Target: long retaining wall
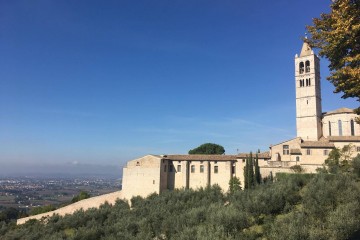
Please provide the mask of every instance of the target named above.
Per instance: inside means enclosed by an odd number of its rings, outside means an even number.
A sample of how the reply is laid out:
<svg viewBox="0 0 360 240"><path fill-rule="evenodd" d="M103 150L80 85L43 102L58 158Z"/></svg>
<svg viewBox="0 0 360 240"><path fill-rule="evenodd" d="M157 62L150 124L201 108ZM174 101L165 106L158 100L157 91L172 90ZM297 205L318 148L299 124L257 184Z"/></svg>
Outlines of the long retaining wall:
<svg viewBox="0 0 360 240"><path fill-rule="evenodd" d="M106 202L113 205L116 201L118 199L124 199L124 197L122 193L122 191L118 191L116 192L115 192L98 196L82 200L77 202L58 209L45 213L23 218L17 220L17 224L23 224L27 221L32 219L36 219L38 220L43 218L43 217L47 218L53 216L51 215L57 214L61 216L63 216L67 214L72 214L76 211L83 209L84 211L90 208L98 208L103 204Z"/></svg>

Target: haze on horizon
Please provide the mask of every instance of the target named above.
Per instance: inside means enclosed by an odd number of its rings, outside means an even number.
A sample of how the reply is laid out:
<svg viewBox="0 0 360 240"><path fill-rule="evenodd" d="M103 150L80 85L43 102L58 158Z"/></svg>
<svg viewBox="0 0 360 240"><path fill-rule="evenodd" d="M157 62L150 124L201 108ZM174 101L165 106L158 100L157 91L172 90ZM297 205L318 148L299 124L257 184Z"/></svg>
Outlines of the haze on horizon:
<svg viewBox="0 0 360 240"><path fill-rule="evenodd" d="M329 11L330 1L234 1L167 1L163 0L151 1L21 1L0 1L0 174L47 172L107 172L116 173L129 160L147 154L186 154L188 150L208 141L223 145L227 154L260 150L267 151L270 144L295 137L294 55L300 52L306 24L311 24L311 19ZM340 94L332 94L334 87L324 79L329 73L326 60L322 59L321 64L323 112L342 107L356 108L356 101L352 99L342 100Z"/></svg>

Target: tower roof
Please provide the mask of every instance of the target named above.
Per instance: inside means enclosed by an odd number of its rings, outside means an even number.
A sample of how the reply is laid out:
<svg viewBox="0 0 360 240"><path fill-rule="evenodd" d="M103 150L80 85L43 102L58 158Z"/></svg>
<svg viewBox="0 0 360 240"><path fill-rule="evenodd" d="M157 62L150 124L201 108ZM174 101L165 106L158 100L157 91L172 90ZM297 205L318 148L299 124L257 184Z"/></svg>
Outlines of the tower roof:
<svg viewBox="0 0 360 240"><path fill-rule="evenodd" d="M305 38L305 40L302 47L300 55L300 57L308 56L312 54L313 54L312 48L310 46L306 40Z"/></svg>

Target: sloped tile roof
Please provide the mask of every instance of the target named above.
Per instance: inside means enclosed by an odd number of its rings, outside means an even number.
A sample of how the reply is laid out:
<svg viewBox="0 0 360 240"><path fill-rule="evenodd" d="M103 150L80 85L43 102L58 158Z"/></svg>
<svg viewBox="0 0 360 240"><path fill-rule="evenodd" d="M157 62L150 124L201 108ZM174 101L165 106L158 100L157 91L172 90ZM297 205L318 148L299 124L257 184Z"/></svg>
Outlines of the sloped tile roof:
<svg viewBox="0 0 360 240"><path fill-rule="evenodd" d="M326 141L305 141L300 144L301 148L329 148L333 148L335 147L333 143Z"/></svg>
<svg viewBox="0 0 360 240"><path fill-rule="evenodd" d="M237 160L237 156L235 155L212 155L194 154L192 155L168 155L164 156L164 159L171 160L181 161L182 160L204 161L224 161Z"/></svg>
<svg viewBox="0 0 360 240"><path fill-rule="evenodd" d="M336 141L343 142L350 142L354 141L355 142L359 142L360 140L360 136L329 136L327 139L331 142L338 142Z"/></svg>
<svg viewBox="0 0 360 240"><path fill-rule="evenodd" d="M262 153L258 153L258 158L261 159L270 159L271 157L269 152L264 152ZM237 155L240 158L246 158L250 156L250 154L248 153L241 153ZM256 153L253 153L252 156L255 157L256 157Z"/></svg>
<svg viewBox="0 0 360 240"><path fill-rule="evenodd" d="M301 154L301 149L290 149L290 154L293 155L301 155L302 153Z"/></svg>
<svg viewBox="0 0 360 240"><path fill-rule="evenodd" d="M323 113L323 116L331 115L335 114L350 113L354 113L354 109L347 108L343 107L344 108L341 108L331 111Z"/></svg>

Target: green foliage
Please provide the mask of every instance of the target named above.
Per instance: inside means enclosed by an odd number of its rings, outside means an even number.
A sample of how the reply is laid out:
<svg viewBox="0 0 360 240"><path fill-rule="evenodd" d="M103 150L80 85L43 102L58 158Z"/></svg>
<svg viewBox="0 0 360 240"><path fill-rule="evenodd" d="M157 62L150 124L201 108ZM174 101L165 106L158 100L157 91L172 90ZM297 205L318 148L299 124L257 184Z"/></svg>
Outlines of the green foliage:
<svg viewBox="0 0 360 240"><path fill-rule="evenodd" d="M236 177L231 177L229 181L229 190L230 194L232 194L237 191L241 190L241 186L240 179Z"/></svg>
<svg viewBox="0 0 360 240"><path fill-rule="evenodd" d="M73 203L77 202L81 200L86 199L90 197L90 194L84 191L81 191L77 196L73 197L74 198L70 201Z"/></svg>
<svg viewBox="0 0 360 240"><path fill-rule="evenodd" d="M345 172L351 171L350 170L351 166L350 162L351 160L351 156L353 153L354 146L351 144L349 144L344 146L341 149L337 148L332 149L329 154L327 160L326 158L325 163L328 168L328 172L331 173L336 173L340 171Z"/></svg>
<svg viewBox="0 0 360 240"><path fill-rule="evenodd" d="M290 169L295 173L300 173L304 172L304 169L299 165L293 165L295 166L291 166Z"/></svg>
<svg viewBox="0 0 360 240"><path fill-rule="evenodd" d="M225 150L223 146L217 144L211 143L206 143L204 144L203 144L198 147L193 149L188 152L190 154L220 154L220 155L225 153Z"/></svg>
<svg viewBox="0 0 360 240"><path fill-rule="evenodd" d="M255 185L255 181L256 181L254 173L254 161L251 151L250 154L248 158L246 158L246 164L244 168L244 183L245 181L244 188L246 189L253 188ZM260 172L259 173L260 175Z"/></svg>
<svg viewBox="0 0 360 240"><path fill-rule="evenodd" d="M352 160L351 165L353 169L353 173L359 178L360 178L360 154L359 154Z"/></svg>
<svg viewBox="0 0 360 240"><path fill-rule="evenodd" d="M255 180L257 184L260 184L262 179L260 172L260 169L258 163L259 159L258 161L258 154L256 154L255 163L254 168Z"/></svg>
<svg viewBox="0 0 360 240"><path fill-rule="evenodd" d="M56 210L56 207L52 205L45 205L47 206L42 206L36 207L31 209L29 215L35 215L48 212L51 211Z"/></svg>
<svg viewBox="0 0 360 240"><path fill-rule="evenodd" d="M245 191L236 191L225 196L219 186L214 186L197 190L181 190L167 191L159 195L153 194L146 198L134 197L131 201L132 205L131 209L127 202L118 200L114 206L107 204L102 205L99 209L90 209L86 211L78 211L72 215L51 217L46 223L33 220L17 227L0 221L0 231L1 239L37 239L41 240L54 239L201 239L225 239L229 240L242 239L356 239L360 231L360 185L356 176L348 173L341 173L335 174L276 174L277 182L261 184Z"/></svg>
<svg viewBox="0 0 360 240"><path fill-rule="evenodd" d="M327 14L323 13L319 18L313 18L313 26L307 26L308 31L311 33L311 38L308 40L311 46L315 47L320 49L319 54L326 57L330 63L329 67L331 71L331 75L327 78L335 87L335 93L343 92L343 98L353 97L358 99L360 102L360 49L359 45L360 27L360 0L333 0L331 6L331 12ZM356 108L356 112L360 115L360 108Z"/></svg>

